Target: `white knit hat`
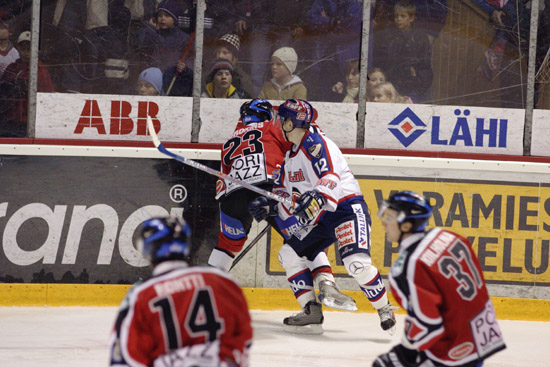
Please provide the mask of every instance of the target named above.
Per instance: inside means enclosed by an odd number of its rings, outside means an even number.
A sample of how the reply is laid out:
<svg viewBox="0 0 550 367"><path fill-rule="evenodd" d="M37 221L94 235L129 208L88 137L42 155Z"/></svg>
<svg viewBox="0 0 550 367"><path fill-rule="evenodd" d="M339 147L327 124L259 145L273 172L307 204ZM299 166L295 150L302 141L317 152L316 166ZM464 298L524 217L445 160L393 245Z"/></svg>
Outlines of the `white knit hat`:
<svg viewBox="0 0 550 367"><path fill-rule="evenodd" d="M297 66L298 58L297 54L293 48L287 47L283 47L278 49L274 52L272 56L280 59L285 65L292 75L295 71Z"/></svg>

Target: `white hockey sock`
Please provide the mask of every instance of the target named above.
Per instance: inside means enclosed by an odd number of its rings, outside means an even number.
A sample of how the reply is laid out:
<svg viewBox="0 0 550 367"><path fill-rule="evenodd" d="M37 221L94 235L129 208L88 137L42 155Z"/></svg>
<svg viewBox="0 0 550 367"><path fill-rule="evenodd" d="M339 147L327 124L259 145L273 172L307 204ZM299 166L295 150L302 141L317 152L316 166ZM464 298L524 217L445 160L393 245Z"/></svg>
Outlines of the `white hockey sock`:
<svg viewBox="0 0 550 367"><path fill-rule="evenodd" d="M214 249L211 254L208 261L208 265L210 265L218 268L227 272L228 272L233 262L233 257L222 251L215 248Z"/></svg>

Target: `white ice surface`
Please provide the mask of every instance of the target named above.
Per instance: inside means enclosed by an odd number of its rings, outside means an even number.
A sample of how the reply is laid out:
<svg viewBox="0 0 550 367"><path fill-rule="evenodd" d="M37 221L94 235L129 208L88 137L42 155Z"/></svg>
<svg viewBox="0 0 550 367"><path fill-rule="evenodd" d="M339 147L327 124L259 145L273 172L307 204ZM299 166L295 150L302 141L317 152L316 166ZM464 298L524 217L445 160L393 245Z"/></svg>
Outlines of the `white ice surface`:
<svg viewBox="0 0 550 367"><path fill-rule="evenodd" d="M108 366L108 340L117 308L109 307L0 307L0 367L89 367ZM251 367L283 367L287 366L306 367L338 366L349 367L357 366L368 367L377 355L386 351L400 340L403 316L398 314L399 329L392 338L378 327L378 315L370 313L325 312L324 334L317 336L288 334L283 331L281 322L284 317L289 315L289 311L251 311L255 331L251 360ZM488 359L483 367L550 367L550 322L504 321L500 322L508 348Z"/></svg>

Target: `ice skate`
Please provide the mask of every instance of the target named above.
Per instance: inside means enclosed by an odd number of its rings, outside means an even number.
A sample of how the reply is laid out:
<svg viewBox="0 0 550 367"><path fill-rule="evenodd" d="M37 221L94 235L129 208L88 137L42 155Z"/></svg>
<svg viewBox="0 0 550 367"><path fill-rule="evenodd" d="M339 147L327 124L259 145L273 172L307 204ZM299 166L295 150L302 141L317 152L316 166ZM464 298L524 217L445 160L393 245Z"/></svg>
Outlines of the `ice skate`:
<svg viewBox="0 0 550 367"><path fill-rule="evenodd" d="M318 300L328 307L337 309L341 310L350 311L354 312L358 310L356 304L355 300L350 296L341 293L334 282L328 280L324 280L319 283L319 289Z"/></svg>
<svg viewBox="0 0 550 367"><path fill-rule="evenodd" d="M380 324L382 329L386 331L391 335L393 335L395 331L396 327L396 321L393 310L399 307L392 306L389 302L387 305L377 310L380 318Z"/></svg>
<svg viewBox="0 0 550 367"><path fill-rule="evenodd" d="M322 308L321 304L314 301L310 301L305 306L301 312L295 315L285 318L283 322L283 330L294 333L307 334L323 334L322 324L324 319L322 312Z"/></svg>

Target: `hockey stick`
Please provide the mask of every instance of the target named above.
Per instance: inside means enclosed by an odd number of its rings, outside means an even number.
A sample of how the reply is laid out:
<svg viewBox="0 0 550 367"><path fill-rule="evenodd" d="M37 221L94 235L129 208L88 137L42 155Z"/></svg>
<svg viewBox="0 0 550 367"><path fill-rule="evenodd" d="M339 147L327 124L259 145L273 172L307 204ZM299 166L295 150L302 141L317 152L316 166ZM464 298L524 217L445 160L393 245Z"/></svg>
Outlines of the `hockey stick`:
<svg viewBox="0 0 550 367"><path fill-rule="evenodd" d="M162 153L182 163L215 176L232 182L241 185L241 186L268 198L284 204L293 210L294 204L291 200L275 194L269 191L265 190L241 180L235 178L197 162L174 153L166 149L160 141L155 131L151 116L147 116L147 124L149 133L156 148Z"/></svg>
<svg viewBox="0 0 550 367"><path fill-rule="evenodd" d="M191 35L187 45L182 56L179 61L179 63L184 63L190 51L190 50L195 38L195 33L194 31ZM176 80L178 75L181 72L179 72L176 67L176 71L167 90L166 95L169 96L172 88Z"/></svg>
<svg viewBox="0 0 550 367"><path fill-rule="evenodd" d="M247 247L243 249L239 255L234 259L229 271L234 267L235 267L238 262L245 256L268 231L268 230L272 227L268 224L254 239Z"/></svg>

